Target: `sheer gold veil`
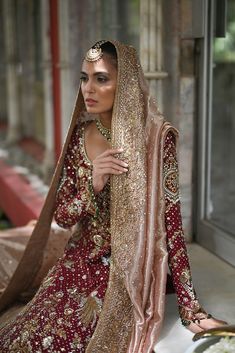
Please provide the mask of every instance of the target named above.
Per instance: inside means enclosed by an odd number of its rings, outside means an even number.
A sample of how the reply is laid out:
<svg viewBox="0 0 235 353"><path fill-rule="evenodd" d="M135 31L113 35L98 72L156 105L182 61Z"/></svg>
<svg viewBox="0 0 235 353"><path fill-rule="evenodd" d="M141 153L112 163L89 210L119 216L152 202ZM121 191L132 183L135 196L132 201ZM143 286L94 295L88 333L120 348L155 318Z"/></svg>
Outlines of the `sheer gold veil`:
<svg viewBox="0 0 235 353"><path fill-rule="evenodd" d="M129 163L129 170L127 175L111 177L111 246L112 252L109 283L105 297L103 309L98 324L86 351L88 353L124 353L151 353L156 342L163 316L167 268L167 256L164 214L163 146L166 135L170 129L177 135L176 130L164 120L150 94L134 48L115 41L110 41L116 48L118 60L118 80L112 119L112 146L117 147L122 147L124 151L121 158ZM67 137L41 214L22 259L0 301L0 309L4 308L13 302L18 294L30 287L41 265L41 260L48 243L48 237L53 216L56 193L67 148L75 125L85 109L80 89L79 90Z"/></svg>

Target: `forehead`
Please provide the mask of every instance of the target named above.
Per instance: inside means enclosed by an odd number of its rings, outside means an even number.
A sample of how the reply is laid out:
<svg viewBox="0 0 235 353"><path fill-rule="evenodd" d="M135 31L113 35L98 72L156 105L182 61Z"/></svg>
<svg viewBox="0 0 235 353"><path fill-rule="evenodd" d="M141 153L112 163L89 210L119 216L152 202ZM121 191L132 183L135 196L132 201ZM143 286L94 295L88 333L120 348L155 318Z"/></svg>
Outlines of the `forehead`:
<svg viewBox="0 0 235 353"><path fill-rule="evenodd" d="M91 74L98 72L105 72L111 74L116 74L117 70L111 63L109 58L108 57L104 55L101 59L98 60L93 62L89 62L85 60L83 62L81 71Z"/></svg>

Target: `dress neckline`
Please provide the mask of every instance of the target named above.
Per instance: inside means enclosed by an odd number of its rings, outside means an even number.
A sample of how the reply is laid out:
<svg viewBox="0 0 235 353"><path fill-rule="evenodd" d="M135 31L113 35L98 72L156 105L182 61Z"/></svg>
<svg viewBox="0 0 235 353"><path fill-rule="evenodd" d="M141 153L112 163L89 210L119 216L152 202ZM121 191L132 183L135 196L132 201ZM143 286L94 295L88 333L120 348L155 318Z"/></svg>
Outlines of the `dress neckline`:
<svg viewBox="0 0 235 353"><path fill-rule="evenodd" d="M86 151L85 140L85 128L84 126L82 130L81 143L82 141L81 146L81 148L84 159L90 167L92 166L92 162L88 156Z"/></svg>

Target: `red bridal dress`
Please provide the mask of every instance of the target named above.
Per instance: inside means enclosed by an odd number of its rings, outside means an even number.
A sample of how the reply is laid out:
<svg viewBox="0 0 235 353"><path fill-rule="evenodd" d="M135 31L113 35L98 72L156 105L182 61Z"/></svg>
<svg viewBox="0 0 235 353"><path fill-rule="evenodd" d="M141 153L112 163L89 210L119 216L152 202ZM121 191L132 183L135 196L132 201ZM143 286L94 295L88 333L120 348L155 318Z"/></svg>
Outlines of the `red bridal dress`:
<svg viewBox="0 0 235 353"><path fill-rule="evenodd" d="M89 122L77 124L74 130L65 159L63 174L57 194L57 200L55 214L55 219L59 226L66 228L77 227L67 244L63 255L49 272L34 297L14 319L0 329L0 352L5 353L11 352L56 353L62 352L71 353L81 353L85 351L95 329L101 310L108 282L111 251L110 242L110 215L109 211L110 197L110 185L106 184L105 188L94 199L90 188L92 171L92 165L86 153L84 142L84 129ZM182 319L190 319L199 306L193 287L187 253L182 229L180 203L177 191L178 187L178 168L176 156L175 136L169 131L164 144L164 183L166 206L165 212L166 238L169 256L169 265Z"/></svg>

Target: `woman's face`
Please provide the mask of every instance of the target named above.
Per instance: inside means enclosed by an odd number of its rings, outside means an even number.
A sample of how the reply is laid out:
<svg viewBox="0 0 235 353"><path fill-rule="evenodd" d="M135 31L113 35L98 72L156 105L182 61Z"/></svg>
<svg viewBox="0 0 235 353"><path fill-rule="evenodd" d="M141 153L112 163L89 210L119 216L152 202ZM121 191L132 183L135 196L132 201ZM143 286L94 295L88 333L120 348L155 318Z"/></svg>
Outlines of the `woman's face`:
<svg viewBox="0 0 235 353"><path fill-rule="evenodd" d="M108 57L104 55L102 58L97 61L93 62L89 62L84 60L82 67L81 76L81 88L85 103L87 111L91 113L97 114L108 113L112 114L112 109L113 107L116 88L117 76L117 70L115 66L110 62Z"/></svg>

